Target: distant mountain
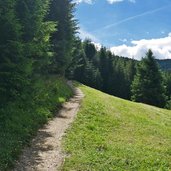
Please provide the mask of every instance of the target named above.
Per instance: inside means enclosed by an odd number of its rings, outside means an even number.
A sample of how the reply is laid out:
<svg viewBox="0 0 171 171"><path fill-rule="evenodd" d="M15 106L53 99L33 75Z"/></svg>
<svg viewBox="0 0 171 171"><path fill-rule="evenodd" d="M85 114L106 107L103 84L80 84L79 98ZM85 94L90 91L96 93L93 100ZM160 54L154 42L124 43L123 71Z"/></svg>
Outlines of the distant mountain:
<svg viewBox="0 0 171 171"><path fill-rule="evenodd" d="M161 67L162 70L166 70L171 71L171 59L168 59L164 60L157 60L157 61Z"/></svg>

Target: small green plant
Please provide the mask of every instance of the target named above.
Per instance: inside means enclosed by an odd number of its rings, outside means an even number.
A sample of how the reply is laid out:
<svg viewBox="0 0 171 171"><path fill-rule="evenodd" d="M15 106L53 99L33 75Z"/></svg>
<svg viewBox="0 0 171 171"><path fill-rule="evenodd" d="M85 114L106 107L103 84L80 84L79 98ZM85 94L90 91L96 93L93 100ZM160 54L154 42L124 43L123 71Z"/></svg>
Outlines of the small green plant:
<svg viewBox="0 0 171 171"><path fill-rule="evenodd" d="M166 105L166 109L171 109L171 100L169 100Z"/></svg>

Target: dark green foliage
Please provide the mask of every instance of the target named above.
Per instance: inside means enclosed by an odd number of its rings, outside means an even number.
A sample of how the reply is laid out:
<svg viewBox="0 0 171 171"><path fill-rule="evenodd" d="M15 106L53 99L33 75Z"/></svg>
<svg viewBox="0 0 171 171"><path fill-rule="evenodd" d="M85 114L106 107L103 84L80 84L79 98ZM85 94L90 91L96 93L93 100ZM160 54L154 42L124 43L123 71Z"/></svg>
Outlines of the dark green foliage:
<svg viewBox="0 0 171 171"><path fill-rule="evenodd" d="M77 29L76 22L73 15L74 9L74 3L71 3L71 0L52 0L51 2L49 14L48 13L47 20L50 21L57 22L58 24L58 26L54 33L52 35L51 41L53 50L54 52L54 57L53 62L51 66L52 70L52 72L57 73L64 75L66 69L70 63L72 59L72 51L74 40L75 39L74 34L75 34Z"/></svg>
<svg viewBox="0 0 171 171"><path fill-rule="evenodd" d="M102 80L101 75L99 71L98 67L93 64L93 60L95 57L90 60L89 59L86 55L85 50L85 46L86 48L87 54L89 54L89 50L88 48L89 46L91 50L93 46L94 47L95 46L91 43L92 44L91 46L90 43L87 39L83 44L79 39L75 41L75 47L73 50L73 55L72 53L73 58L71 64L68 69L68 73L72 74L67 76L75 79L78 81L88 85L95 88L100 89L102 88ZM88 43L89 45L87 45Z"/></svg>
<svg viewBox="0 0 171 171"><path fill-rule="evenodd" d="M60 65L53 60L57 52L52 48L55 44L51 44L50 39L57 30L57 24L65 26L65 34L62 33L60 39L62 43L59 41L56 46L60 45L60 47L65 46L65 53L69 58L72 51L74 36L74 26L73 14L72 14L74 5L69 1L60 1L64 4L62 9L67 9L67 21L65 20L58 22L58 17L53 20L45 20L48 13L50 0L0 0L0 138L0 170L8 170L20 153L24 145L28 144L29 140L41 125L47 121L60 106L62 102L69 98L72 94L70 89L64 80L58 78L62 76L52 76L50 73L52 65L58 65L54 68L60 68ZM64 69L66 69L66 65L71 61L64 57L65 60ZM60 8L59 12L61 17L64 14ZM63 54L62 50L58 49L62 56ZM54 73L58 73L57 69ZM66 25L69 21L70 23Z"/></svg>
<svg viewBox="0 0 171 171"><path fill-rule="evenodd" d="M126 58L122 58L118 56L115 56L113 59L113 70L114 68L113 75L114 82L115 84L113 86L113 94L119 97L125 98L126 99L130 99L131 95L131 91L130 90L131 84L133 80L135 73L135 69L136 61Z"/></svg>
<svg viewBox="0 0 171 171"><path fill-rule="evenodd" d="M146 103L152 105L158 106L160 107L164 107L166 101L165 92L164 88L162 75L159 69L159 67L155 59L151 50L150 49L147 53L145 58L143 58L141 62L138 66L136 75L132 84L132 100L134 101Z"/></svg>
<svg viewBox="0 0 171 171"><path fill-rule="evenodd" d="M131 99L131 85L133 81L132 90L133 95L132 100L136 101L140 101L146 103L162 107L164 107L166 100L166 95L170 96L171 93L170 80L167 74L164 88L163 77L161 71L159 71L159 67L156 61L153 57L149 57L149 59L145 58L140 64L138 61L113 55L110 51L103 47L98 51L93 43L89 40L85 40L82 44L78 41L79 43L75 44L76 48L73 55L73 65L76 66L71 69L69 73L73 73L71 77L89 86L96 88L112 95L120 97L126 99ZM138 63L144 75L147 74L147 76L142 76L142 78L136 76L134 81L134 77L136 73L136 66ZM145 91L146 93L142 100L142 92L140 91ZM152 55L152 51L148 51L149 56ZM165 94L165 88L167 88L167 94ZM137 75L141 75L139 74L139 68ZM138 86L140 88L134 88ZM141 80L142 82L138 81Z"/></svg>
<svg viewBox="0 0 171 171"><path fill-rule="evenodd" d="M67 68L66 73L67 78L72 78L70 79L74 78L79 81L82 82L83 80L82 74L83 74L85 69L86 63L86 56L84 51L82 42L81 41L78 37L76 37L74 43L73 49L72 52L72 56L73 56L72 60L70 64Z"/></svg>
<svg viewBox="0 0 171 171"><path fill-rule="evenodd" d="M136 61L126 58L122 58L114 55L108 50L104 47L102 47L99 51L96 49L94 44L89 40L85 40L81 46L81 42L78 43L80 44L75 45L76 47L75 52L73 55L74 69L71 71L75 74L72 74L73 78L87 85L101 90L107 93L127 99L130 99L131 94L130 90L130 86L132 81L135 74L135 69Z"/></svg>
<svg viewBox="0 0 171 171"><path fill-rule="evenodd" d="M81 76L84 76L83 84L84 83L94 88L101 89L102 84L102 80L101 75L98 69L94 67L92 63L88 61L86 64L84 71L84 75Z"/></svg>
<svg viewBox="0 0 171 171"><path fill-rule="evenodd" d="M25 57L29 58L32 62L33 68L32 67L33 73L37 72L45 72L45 66L47 71L47 65L48 65L52 62L50 52L49 53L50 48L50 44L49 40L50 38L50 34L54 32L55 30L55 26L56 26L55 22L45 21L44 20L47 14L49 5L49 0L18 0L17 9L17 15L22 25L22 29L23 33L22 36L22 40L25 46Z"/></svg>
<svg viewBox="0 0 171 171"><path fill-rule="evenodd" d="M107 49L103 47L98 51L93 43L89 40L81 41L75 34L77 30L77 22L74 18L74 12L75 4L70 0L0 0L0 138L0 170L8 170L20 153L23 145L27 144L38 128L52 116L55 110L59 108L61 103L71 96L72 92L63 79L58 79L65 75L70 79L75 79L90 86L119 97L130 99L131 94L130 87L135 74L135 67L138 62L127 58L122 58L114 55ZM163 86L162 77L157 65L152 58L145 58L139 68L133 84L134 100L137 100L142 93L135 89L138 84L140 73L147 74L148 78L145 83L141 83L144 87L147 96L143 102L147 99L150 104L164 106ZM165 84L167 91L167 96L171 97L171 77L169 73L165 75ZM170 102L168 102L166 107L170 109Z"/></svg>
<svg viewBox="0 0 171 171"><path fill-rule="evenodd" d="M165 72L164 74L164 78L166 90L166 94L168 98L168 100L166 104L166 108L169 109L171 109L171 72Z"/></svg>
<svg viewBox="0 0 171 171"><path fill-rule="evenodd" d="M171 111L171 100L168 100L166 103L166 104L165 108L168 109L170 109Z"/></svg>
<svg viewBox="0 0 171 171"><path fill-rule="evenodd" d="M9 103L8 105L0 109L0 166L0 170L6 170L13 165L15 160L21 152L24 145L28 145L30 140L36 133L37 129L41 127L45 123L52 117L55 112L54 111L58 110L63 102L64 102L72 95L72 91L66 84L65 80L54 77L49 78L45 77L41 81L37 82L37 89L35 86L34 90L37 90L36 96L27 96L23 102L21 98L21 100Z"/></svg>
<svg viewBox="0 0 171 171"><path fill-rule="evenodd" d="M107 85L108 80L109 76L108 60L107 51L105 47L102 47L100 50L98 56L99 54L98 58L99 56L99 69L101 74L102 80L103 81L102 84L102 90L106 92L108 88Z"/></svg>
<svg viewBox="0 0 171 171"><path fill-rule="evenodd" d="M92 40L86 39L83 43L84 51L86 56L89 60L93 60L94 59L97 52L95 46L91 41Z"/></svg>
<svg viewBox="0 0 171 171"><path fill-rule="evenodd" d="M164 74L165 84L166 88L166 92L167 96L171 98L171 72L165 72Z"/></svg>
<svg viewBox="0 0 171 171"><path fill-rule="evenodd" d="M21 41L21 37L22 33L21 29L21 25L18 20L16 16L16 12L15 9L16 5L16 1L9 0L5 1L0 0L0 26L1 24L0 31L1 35L0 36L0 105L3 105L2 106L6 104L10 101L16 100L21 95L25 88L28 82L29 81L24 79L26 79L28 74L27 71L29 61L23 57L23 49L24 49L23 45Z"/></svg>

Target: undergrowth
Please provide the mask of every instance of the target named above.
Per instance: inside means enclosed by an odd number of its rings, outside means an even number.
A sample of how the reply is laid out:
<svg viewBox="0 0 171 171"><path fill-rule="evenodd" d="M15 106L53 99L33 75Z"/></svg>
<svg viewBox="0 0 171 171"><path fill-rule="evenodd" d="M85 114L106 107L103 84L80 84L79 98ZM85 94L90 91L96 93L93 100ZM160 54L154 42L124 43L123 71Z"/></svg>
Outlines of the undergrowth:
<svg viewBox="0 0 171 171"><path fill-rule="evenodd" d="M36 84L33 89L34 91L28 94L14 102L12 102L0 109L0 170L2 171L7 170L12 167L15 161L18 157L22 150L25 145L29 145L31 138L36 134L37 130L51 118L54 117L53 116L60 107L61 103L65 102L68 98L72 96L72 92L68 85L67 85L65 80L61 78L60 79L52 78L49 79L45 78L44 79L36 80Z"/></svg>

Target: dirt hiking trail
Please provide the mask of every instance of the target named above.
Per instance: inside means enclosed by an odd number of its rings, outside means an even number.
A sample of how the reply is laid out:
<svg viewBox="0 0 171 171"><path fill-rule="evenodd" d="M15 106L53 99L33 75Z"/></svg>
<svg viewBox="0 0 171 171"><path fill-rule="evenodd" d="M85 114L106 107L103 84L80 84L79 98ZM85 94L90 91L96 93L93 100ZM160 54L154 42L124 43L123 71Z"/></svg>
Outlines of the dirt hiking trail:
<svg viewBox="0 0 171 171"><path fill-rule="evenodd" d="M62 137L64 136L67 129L73 121L79 109L81 101L84 96L80 89L73 87L72 82L68 80L68 83L73 90L74 92L74 97L69 100L68 102L64 103L61 110L59 111L54 119L48 122L43 128L38 131L37 135L32 141L30 147L26 147L23 151L22 155L21 155L19 160L16 164L15 169L14 167L13 171L59 171L60 166L63 164L65 156L64 152L62 151L61 142Z"/></svg>

